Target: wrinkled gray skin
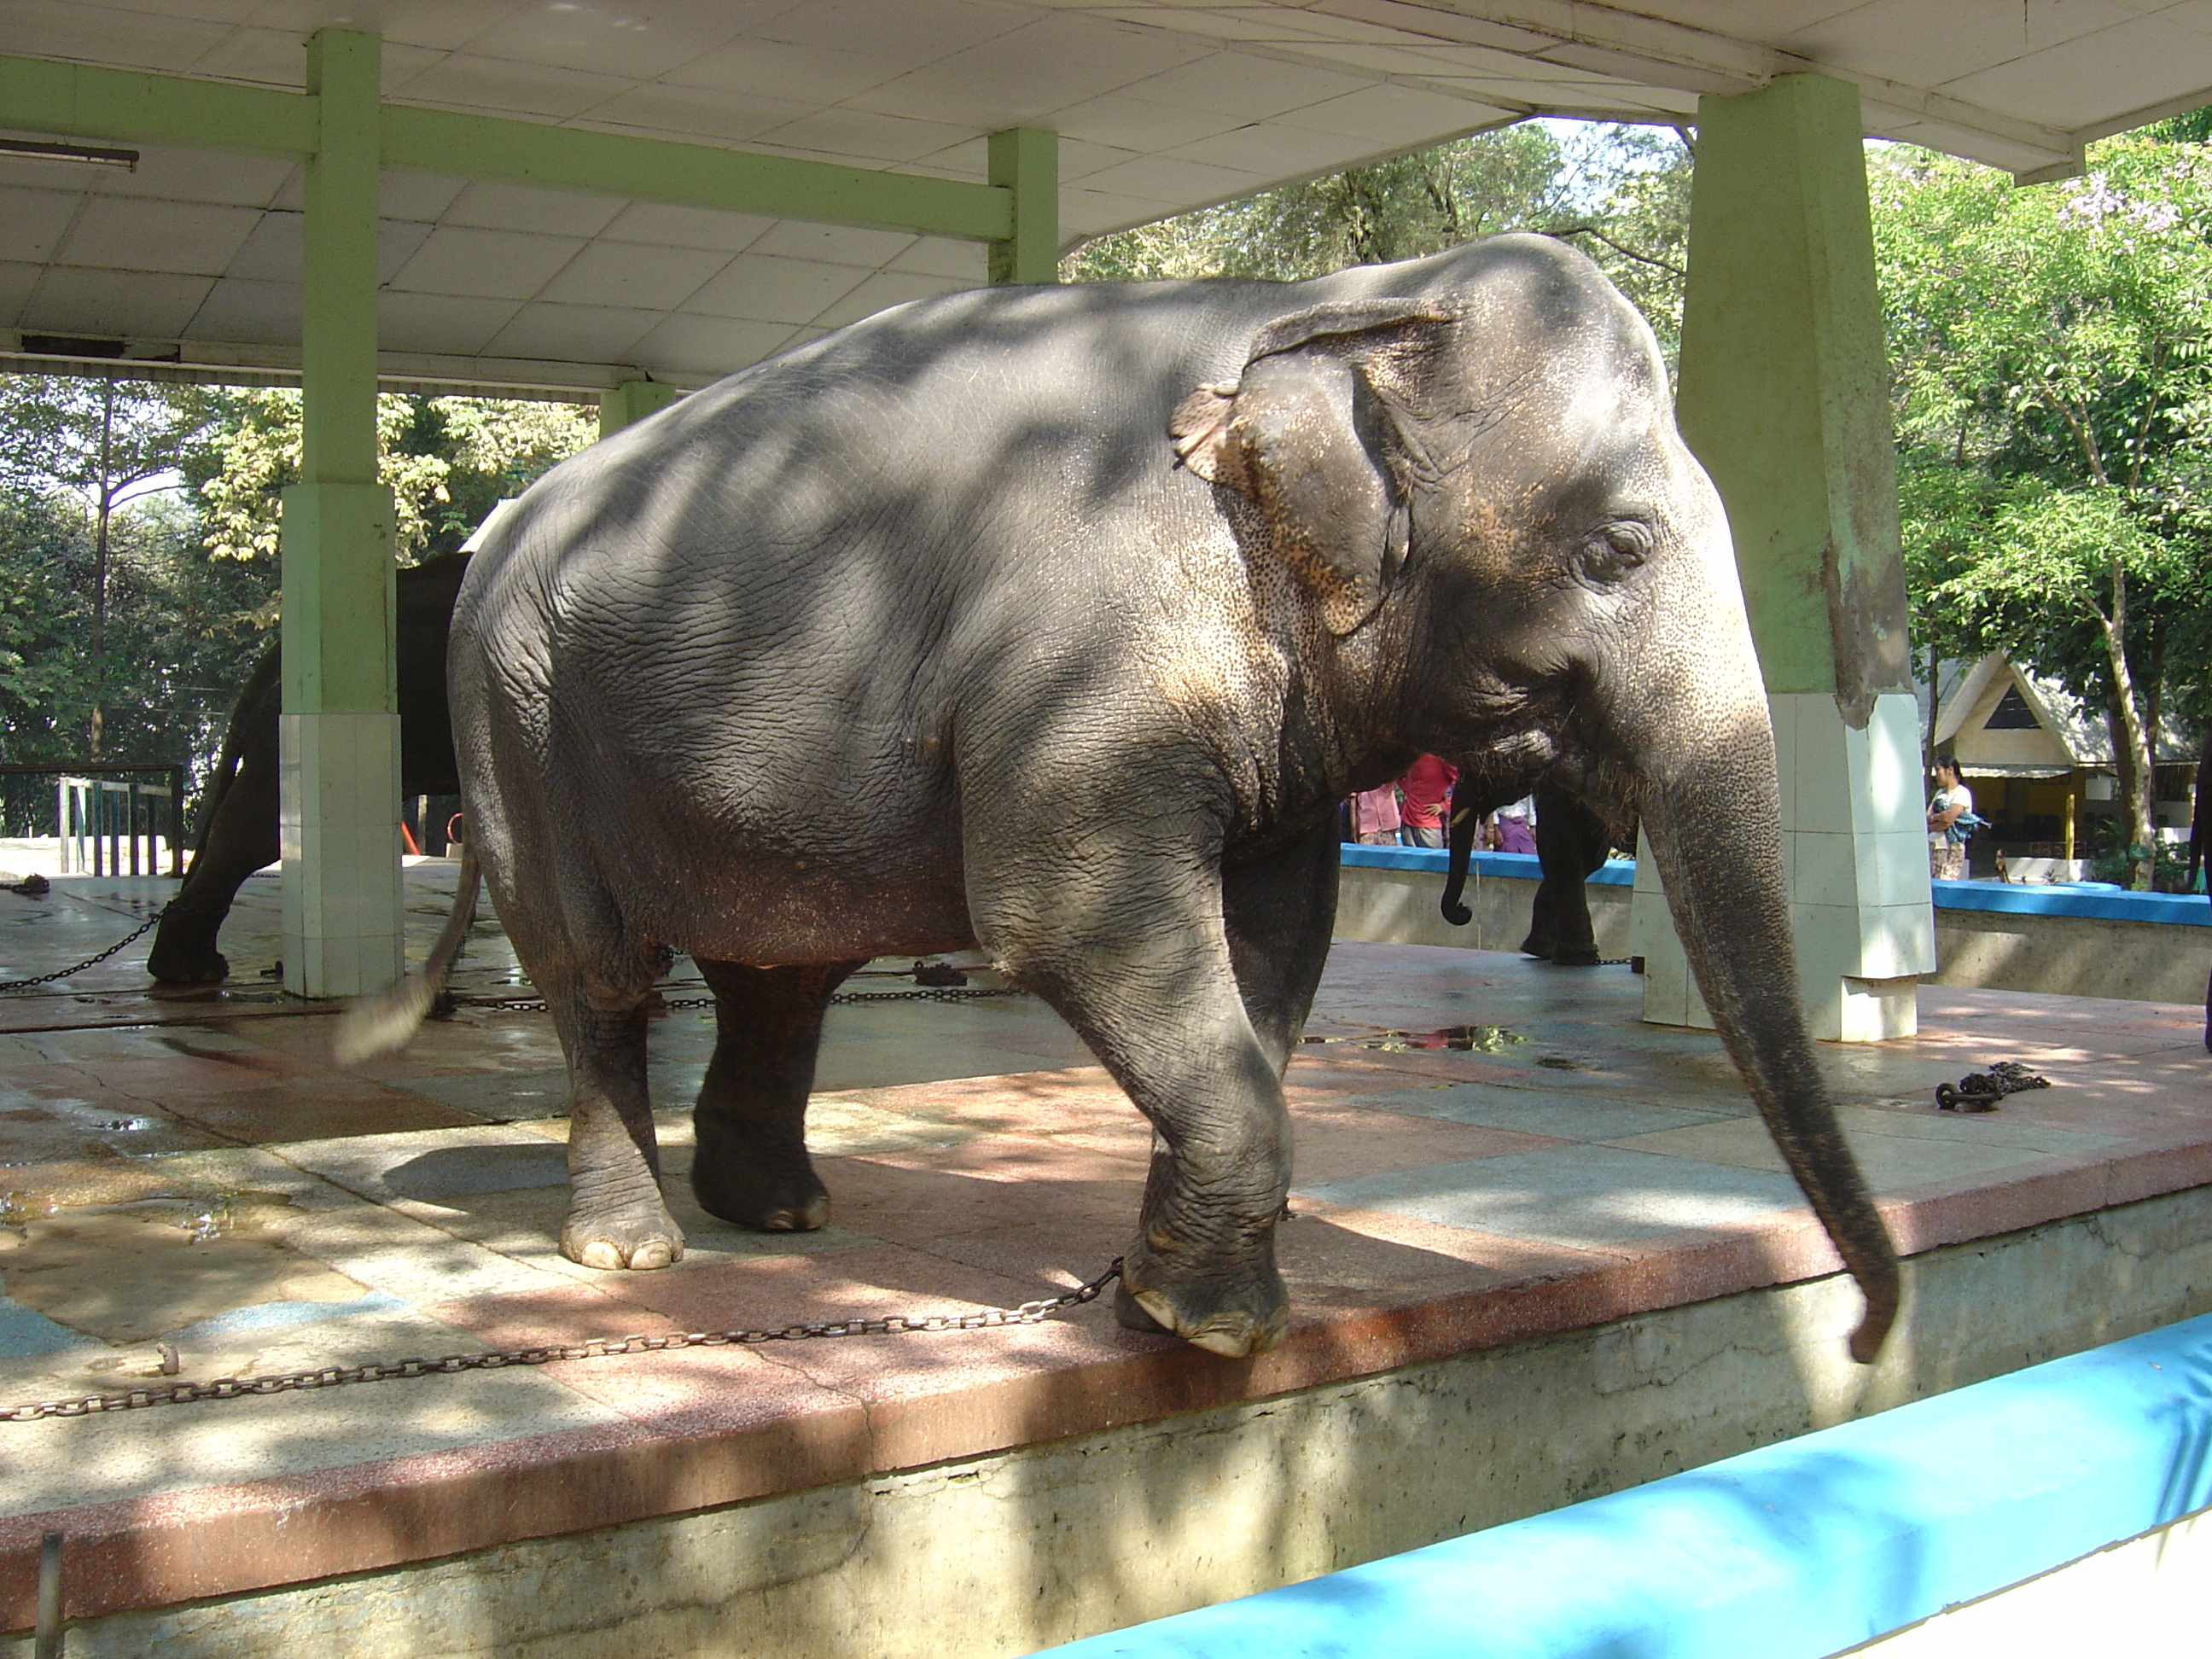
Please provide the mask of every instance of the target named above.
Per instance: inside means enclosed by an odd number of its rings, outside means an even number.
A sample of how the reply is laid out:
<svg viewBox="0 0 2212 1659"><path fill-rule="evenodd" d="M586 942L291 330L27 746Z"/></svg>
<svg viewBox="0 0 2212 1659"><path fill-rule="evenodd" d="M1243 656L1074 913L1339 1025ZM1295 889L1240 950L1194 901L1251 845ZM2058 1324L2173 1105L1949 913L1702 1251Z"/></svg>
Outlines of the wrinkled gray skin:
<svg viewBox="0 0 2212 1659"><path fill-rule="evenodd" d="M1674 430L1662 366L1648 327L1585 257L1551 240L1509 236L1423 260L1295 283L1170 283L982 290L902 306L699 392L555 469L528 493L476 559L453 617L450 686L470 834L518 951L551 1007L573 1073L568 1255L599 1267L662 1266L683 1249L657 1185L642 1003L668 950L690 952L715 993L720 1040L696 1107L696 1194L709 1212L757 1229L813 1229L828 1213L802 1127L825 999L865 958L981 947L1079 1032L1159 1132L1121 1310L1226 1356L1273 1346L1287 1322L1273 1239L1292 1166L1281 1077L1325 961L1337 885L1336 800L1399 775L1419 752L1478 756L1532 782L1564 745L1599 758L1647 823L1702 992L1790 1164L1869 1297L1854 1352L1871 1356L1896 1304L1891 1248L1837 1128L1802 1021L1784 902L1771 739L1719 500Z"/></svg>

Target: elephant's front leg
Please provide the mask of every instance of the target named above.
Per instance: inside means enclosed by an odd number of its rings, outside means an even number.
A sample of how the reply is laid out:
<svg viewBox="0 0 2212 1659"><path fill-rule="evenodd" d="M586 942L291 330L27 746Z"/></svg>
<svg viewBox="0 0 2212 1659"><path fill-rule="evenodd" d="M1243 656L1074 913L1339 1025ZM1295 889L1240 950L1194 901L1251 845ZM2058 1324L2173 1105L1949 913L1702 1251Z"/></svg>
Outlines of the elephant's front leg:
<svg viewBox="0 0 2212 1659"><path fill-rule="evenodd" d="M1146 1188L1138 1236L1123 1257L1126 1296L1152 1321L1199 1346L1232 1358L1275 1346L1287 1326L1287 1297L1274 1260L1274 1228L1287 1193L1291 1164L1288 1124L1280 1079L1283 1004L1265 1041L1245 1007L1224 927L1220 872L1207 860L1140 845L1103 847L1094 839L1057 870L1036 858L979 873L971 857L971 902L983 940L1020 982L1045 998L1082 1036L1155 1127L1163 1146Z"/></svg>
<svg viewBox="0 0 2212 1659"><path fill-rule="evenodd" d="M594 1007L581 994L548 993L569 1057L572 1091L568 1150L571 1201L561 1238L563 1255L584 1266L605 1269L645 1269L668 1266L684 1255L683 1231L667 1210L659 1188L657 1142L647 1083L646 1016L642 1004L614 1012Z"/></svg>

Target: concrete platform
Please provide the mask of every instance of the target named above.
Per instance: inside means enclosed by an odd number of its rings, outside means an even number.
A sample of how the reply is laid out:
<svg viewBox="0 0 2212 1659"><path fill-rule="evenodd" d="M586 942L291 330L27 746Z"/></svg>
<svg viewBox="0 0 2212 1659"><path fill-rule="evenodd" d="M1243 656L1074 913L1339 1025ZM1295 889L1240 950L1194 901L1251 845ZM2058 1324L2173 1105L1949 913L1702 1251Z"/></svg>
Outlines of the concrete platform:
<svg viewBox="0 0 2212 1659"><path fill-rule="evenodd" d="M1929 989L1917 1040L1825 1052L1850 1136L1917 1273L1917 1304L1881 1366L1857 1371L1840 1354L1856 1303L1712 1036L1643 1026L1626 969L1560 970L1489 952L1340 943L1291 1079L1299 1173L1281 1249L1297 1322L1276 1354L1233 1364L1116 1328L1102 1306L1030 1328L645 1354L0 1426L0 1631L28 1626L38 1537L67 1534L74 1653L726 1652L733 1619L773 1653L1017 1652L1494 1522L2200 1311L2212 1301L2211 1102L2197 1009L2025 994ZM227 936L236 989L149 995L133 950L57 990L0 1001L0 1404L527 1344L1006 1306L1059 1291L1101 1269L1129 1236L1150 1145L1146 1126L1051 1013L1032 1000L863 1005L834 1011L811 1120L834 1220L811 1236L740 1234L689 1204L686 1111L712 1042L705 1015L681 1010L653 1028L654 1088L687 1259L659 1273L600 1274L560 1258L563 1083L544 1014L467 1009L391 1061L347 1073L325 1059L327 1021L258 976L274 952L275 883L253 882ZM78 878L40 901L0 894L0 978L63 964L121 935L172 884ZM1932 1088L2000 1058L2026 1061L2057 1085L1971 1118L1934 1112ZM489 923L471 946L462 990L519 995L512 959ZM453 866L430 860L410 872L410 929L434 932Z"/></svg>

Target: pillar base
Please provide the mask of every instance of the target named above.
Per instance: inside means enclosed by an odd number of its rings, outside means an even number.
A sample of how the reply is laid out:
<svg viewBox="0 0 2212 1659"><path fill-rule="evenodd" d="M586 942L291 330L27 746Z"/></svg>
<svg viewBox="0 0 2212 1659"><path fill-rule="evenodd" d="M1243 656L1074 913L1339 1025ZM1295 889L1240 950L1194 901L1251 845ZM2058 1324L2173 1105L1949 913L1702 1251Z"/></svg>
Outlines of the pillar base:
<svg viewBox="0 0 2212 1659"><path fill-rule="evenodd" d="M1829 693L1770 694L1780 786L1786 880L1803 1000L1810 1034L1817 1040L1873 1042L1917 1032L1917 978L1936 969L1923 808L1919 799L1917 708L1911 694L1879 696L1864 729L1846 725ZM1712 1022L1691 977L1647 844L1640 844L1630 947L1646 960L1644 1021L1711 1029Z"/></svg>
<svg viewBox="0 0 2212 1659"><path fill-rule="evenodd" d="M282 715L279 733L283 983L292 994L317 998L365 995L386 988L399 979L403 961L401 863L398 824L399 721L396 714L325 713Z"/></svg>

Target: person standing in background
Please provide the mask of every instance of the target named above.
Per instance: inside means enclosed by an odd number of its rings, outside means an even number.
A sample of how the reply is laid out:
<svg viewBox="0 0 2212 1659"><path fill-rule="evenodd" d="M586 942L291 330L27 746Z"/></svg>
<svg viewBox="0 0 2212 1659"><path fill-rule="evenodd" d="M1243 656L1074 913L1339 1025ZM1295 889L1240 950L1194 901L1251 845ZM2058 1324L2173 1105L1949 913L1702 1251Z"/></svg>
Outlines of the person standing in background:
<svg viewBox="0 0 2212 1659"><path fill-rule="evenodd" d="M1939 757L1932 766L1937 787L1926 813L1932 878L1956 880L1966 878L1966 839L1954 827L1960 817L1973 813L1973 799L1971 791L1962 783L1954 757Z"/></svg>
<svg viewBox="0 0 2212 1659"><path fill-rule="evenodd" d="M1397 805L1397 789L1395 781L1374 789L1358 793L1352 797L1351 817L1355 840L1363 845L1398 845L1401 821Z"/></svg>
<svg viewBox="0 0 2212 1659"><path fill-rule="evenodd" d="M1445 815L1449 794L1457 777L1457 768L1433 756L1423 754L1397 782L1402 802L1400 811L1405 844L1442 849L1446 844Z"/></svg>

